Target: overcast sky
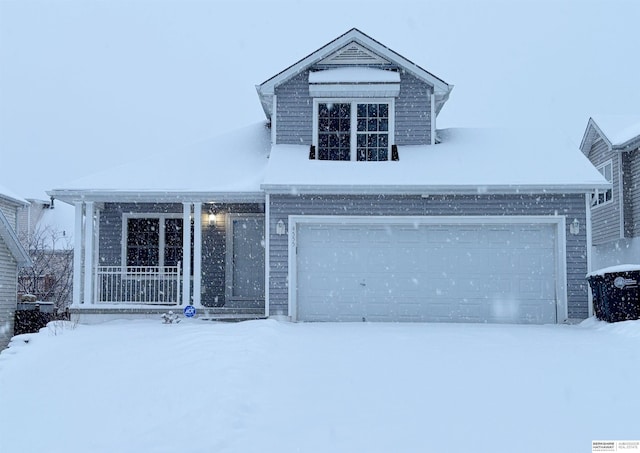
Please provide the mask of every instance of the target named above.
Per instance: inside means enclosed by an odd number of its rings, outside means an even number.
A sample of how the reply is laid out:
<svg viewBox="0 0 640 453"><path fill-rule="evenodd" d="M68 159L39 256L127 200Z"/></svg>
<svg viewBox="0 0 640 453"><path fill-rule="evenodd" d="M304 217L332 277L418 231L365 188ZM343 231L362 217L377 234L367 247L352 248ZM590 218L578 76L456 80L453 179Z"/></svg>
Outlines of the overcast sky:
<svg viewBox="0 0 640 453"><path fill-rule="evenodd" d="M539 134L522 139L544 142L544 129L551 126L561 129L578 145L590 114L640 113L640 0L608 0L506 1L490 0L408 1L234 1L67 1L0 0L0 184L25 197L45 198L45 190L64 187L65 183L117 163L174 149L264 119L254 87L354 26L456 87L438 119L438 127L515 125L539 127ZM193 162L214 169L216 162Z"/></svg>

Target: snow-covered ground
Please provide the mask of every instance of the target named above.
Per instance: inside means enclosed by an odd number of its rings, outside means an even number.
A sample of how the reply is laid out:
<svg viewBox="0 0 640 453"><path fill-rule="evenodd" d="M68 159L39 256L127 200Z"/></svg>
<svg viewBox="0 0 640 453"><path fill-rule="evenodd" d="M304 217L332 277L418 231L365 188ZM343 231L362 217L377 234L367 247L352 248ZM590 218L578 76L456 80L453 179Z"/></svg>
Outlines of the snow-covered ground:
<svg viewBox="0 0 640 453"><path fill-rule="evenodd" d="M0 449L3 453L56 452L422 452L590 452L592 439L639 439L640 320L611 324L588 320L579 325L520 326L504 325L343 323L295 324L268 320L227 323L188 320L175 324L148 321L116 321L100 325L50 325L39 333L15 337L10 348L0 353Z"/></svg>

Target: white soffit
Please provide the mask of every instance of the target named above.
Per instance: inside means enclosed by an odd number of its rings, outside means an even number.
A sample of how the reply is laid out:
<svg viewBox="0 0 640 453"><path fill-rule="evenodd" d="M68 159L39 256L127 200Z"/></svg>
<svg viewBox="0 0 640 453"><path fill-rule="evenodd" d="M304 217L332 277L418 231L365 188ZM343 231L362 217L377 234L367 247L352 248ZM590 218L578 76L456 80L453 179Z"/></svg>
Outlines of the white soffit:
<svg viewBox="0 0 640 453"><path fill-rule="evenodd" d="M347 96L362 97L366 96L389 97L398 97L400 90L400 76L398 72L367 67L345 67L312 72L309 73L309 92L312 97Z"/></svg>

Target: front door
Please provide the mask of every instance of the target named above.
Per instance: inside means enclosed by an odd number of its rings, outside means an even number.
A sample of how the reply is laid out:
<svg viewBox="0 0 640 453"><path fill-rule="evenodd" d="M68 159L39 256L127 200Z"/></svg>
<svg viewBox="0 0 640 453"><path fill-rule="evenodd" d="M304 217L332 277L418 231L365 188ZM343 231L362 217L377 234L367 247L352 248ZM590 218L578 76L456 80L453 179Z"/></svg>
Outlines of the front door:
<svg viewBox="0 0 640 453"><path fill-rule="evenodd" d="M265 263L264 232L264 216L260 214L229 214L228 219L227 231L226 300L225 306L231 308L256 308L262 306L264 301Z"/></svg>

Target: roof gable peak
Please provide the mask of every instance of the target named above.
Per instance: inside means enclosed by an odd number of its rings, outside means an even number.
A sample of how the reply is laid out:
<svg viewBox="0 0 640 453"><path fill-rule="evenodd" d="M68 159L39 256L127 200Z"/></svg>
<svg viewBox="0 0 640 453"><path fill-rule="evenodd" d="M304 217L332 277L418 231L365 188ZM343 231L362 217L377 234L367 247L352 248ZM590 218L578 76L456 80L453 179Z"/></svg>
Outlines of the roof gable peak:
<svg viewBox="0 0 640 453"><path fill-rule="evenodd" d="M319 65L369 65L373 64L378 65L390 65L391 62L368 49L354 40L317 63Z"/></svg>
<svg viewBox="0 0 640 453"><path fill-rule="evenodd" d="M346 32L264 82L256 87L264 111L268 119L272 118L273 98L276 87L280 85L314 65L322 64L331 65L350 65L385 64L398 66L402 70L408 72L432 86L436 97L436 115L446 101L453 87L434 75L364 33L355 27Z"/></svg>

